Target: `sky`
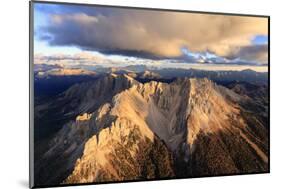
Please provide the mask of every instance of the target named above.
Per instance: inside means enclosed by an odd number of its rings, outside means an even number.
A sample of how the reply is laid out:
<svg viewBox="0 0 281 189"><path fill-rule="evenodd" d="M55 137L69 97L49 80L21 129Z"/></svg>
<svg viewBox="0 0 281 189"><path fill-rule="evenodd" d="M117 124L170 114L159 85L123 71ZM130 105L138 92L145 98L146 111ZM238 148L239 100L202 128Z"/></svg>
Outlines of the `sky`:
<svg viewBox="0 0 281 189"><path fill-rule="evenodd" d="M75 5L35 3L34 8L34 43L35 63L58 64L66 66L102 66L113 67L139 64L160 67L168 67L191 68L211 70L233 70L252 69L258 71L267 71L268 57L268 18L222 15L200 14L181 12L175 12L148 10L101 7Z"/></svg>

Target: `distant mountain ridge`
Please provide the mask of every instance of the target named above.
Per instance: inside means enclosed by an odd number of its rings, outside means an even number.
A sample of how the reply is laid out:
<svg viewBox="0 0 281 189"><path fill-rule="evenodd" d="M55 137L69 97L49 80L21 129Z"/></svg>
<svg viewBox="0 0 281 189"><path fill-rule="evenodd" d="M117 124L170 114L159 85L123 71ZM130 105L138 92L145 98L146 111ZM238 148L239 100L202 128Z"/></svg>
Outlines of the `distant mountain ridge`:
<svg viewBox="0 0 281 189"><path fill-rule="evenodd" d="M89 71L87 70L74 68L70 69L64 68L56 68L54 69L53 69L45 71L40 71L37 73L37 77L41 77L56 76L71 76L84 75L88 75L93 76L97 74L93 71Z"/></svg>
<svg viewBox="0 0 281 189"><path fill-rule="evenodd" d="M268 72L257 72L250 69L246 69L241 71L210 71L197 69L169 68L160 68L150 67L143 65L132 65L124 67L109 68L103 67L94 67L90 70L84 69L63 69L59 67L49 68L40 72L36 71L35 77L45 76L66 75L71 76L70 72L71 73L75 73L75 75L81 74L79 75L85 75L98 77L102 77L106 74L114 73L118 75L127 74L138 80L139 79L143 80L144 79L165 79L182 78L186 77L191 78L207 78L213 81L224 82L237 81L244 82L248 82L256 84L268 84Z"/></svg>

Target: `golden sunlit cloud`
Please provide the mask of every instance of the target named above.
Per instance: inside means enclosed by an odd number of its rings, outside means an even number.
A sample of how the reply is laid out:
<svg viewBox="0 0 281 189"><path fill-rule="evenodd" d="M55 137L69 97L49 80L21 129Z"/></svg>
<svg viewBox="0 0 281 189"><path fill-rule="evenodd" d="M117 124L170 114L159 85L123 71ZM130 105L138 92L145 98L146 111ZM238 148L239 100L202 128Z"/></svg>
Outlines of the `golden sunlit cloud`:
<svg viewBox="0 0 281 189"><path fill-rule="evenodd" d="M48 31L54 36L49 42L54 45L75 45L82 48L98 50L106 52L109 51L130 51L151 53L157 56L170 57L181 56L181 47L187 47L190 51L195 52L209 51L221 56L228 56L241 47L250 45L252 37L258 35L268 35L267 26L267 18L232 16L198 14L190 13L162 12L142 10L121 10L114 11L111 15L105 16L101 14L90 16L82 13L68 14L54 14L52 17L52 24L48 27Z"/></svg>

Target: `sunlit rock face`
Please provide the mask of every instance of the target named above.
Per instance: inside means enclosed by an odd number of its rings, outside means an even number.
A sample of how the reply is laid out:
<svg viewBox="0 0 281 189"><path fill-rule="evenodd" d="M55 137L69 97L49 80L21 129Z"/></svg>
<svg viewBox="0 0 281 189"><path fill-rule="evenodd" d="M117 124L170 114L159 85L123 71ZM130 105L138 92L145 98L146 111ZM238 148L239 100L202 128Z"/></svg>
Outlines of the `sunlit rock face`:
<svg viewBox="0 0 281 189"><path fill-rule="evenodd" d="M90 119L91 118L91 114L85 113L81 115L79 115L76 117L76 121L85 121Z"/></svg>
<svg viewBox="0 0 281 189"><path fill-rule="evenodd" d="M62 93L48 101L35 107L35 124L41 127L36 128L45 135L48 133L44 130L52 130L51 134L47 135L47 140L37 145L36 164L35 176L38 184L51 183L49 182L60 183L66 176L70 174L76 161L82 154L85 142L94 134L98 132L101 128L108 126L112 117L106 117L106 120L100 119L96 119L106 112L107 103L111 101L114 96L124 90L138 83L138 82L125 75L108 74L96 80L92 81L75 84ZM56 174L51 173L46 167L56 170ZM86 119L82 121L81 118ZM56 130L55 134L52 133Z"/></svg>
<svg viewBox="0 0 281 189"><path fill-rule="evenodd" d="M136 125L128 120L120 118L117 118L109 128L104 129L98 134L89 139L85 145L82 157L77 160L75 166L74 170L71 174L65 181L65 183L76 183L114 181L148 179L152 179L156 177L173 177L174 173L172 165L172 157L164 143L157 138L158 137L153 138L153 133L147 131L147 133L143 133L141 125Z"/></svg>

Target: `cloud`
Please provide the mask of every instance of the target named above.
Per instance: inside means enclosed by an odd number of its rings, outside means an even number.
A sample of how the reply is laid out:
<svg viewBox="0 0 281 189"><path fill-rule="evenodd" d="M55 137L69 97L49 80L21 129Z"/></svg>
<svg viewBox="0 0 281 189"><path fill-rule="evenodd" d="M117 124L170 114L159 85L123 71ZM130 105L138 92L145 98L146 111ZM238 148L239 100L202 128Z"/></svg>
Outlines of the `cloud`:
<svg viewBox="0 0 281 189"><path fill-rule="evenodd" d="M54 64L61 65L70 65L89 64L102 64L106 63L111 62L111 60L100 54L95 54L97 55L87 52L80 52L82 53L77 53L72 55L68 54L57 54L47 55L39 54L35 54L34 59L34 63L37 64L51 64L56 65Z"/></svg>
<svg viewBox="0 0 281 189"><path fill-rule="evenodd" d="M246 61L255 61L260 63L261 64L267 64L268 62L268 45L266 44L259 44L257 45L251 45L247 46L239 47L232 51L232 55L231 53L228 58L233 59L234 59L237 57Z"/></svg>
<svg viewBox="0 0 281 189"><path fill-rule="evenodd" d="M267 65L268 63L268 47L267 43L262 45L258 44L257 45L253 45L245 46L234 48L231 54L225 57L216 55L216 54L206 51L207 52L202 52L194 53L190 51L186 49L182 49L183 55L174 59L178 61L176 62L196 63L213 64L246 65Z"/></svg>
<svg viewBox="0 0 281 189"><path fill-rule="evenodd" d="M163 12L148 10L138 10L114 8L92 8L91 12L88 8L86 12L76 6L76 10L51 14L49 25L41 28L39 33L39 37L48 41L50 45L67 46L75 46L87 50L93 50L110 54L118 54L138 56L152 58L170 58L182 56L182 48L187 46L190 51L195 53L202 52L210 52L222 57L226 57L242 55L248 59L256 58L254 55L250 56L245 55L248 51L238 53L239 49L247 49L251 44L253 36L260 35L268 35L268 25L267 18L247 17L217 15L197 14L191 13Z"/></svg>
<svg viewBox="0 0 281 189"><path fill-rule="evenodd" d="M71 54L73 55L59 54L46 55L40 54L35 54L34 59L35 64L34 69L38 71L42 70L58 68L77 68L87 70L96 70L100 68L115 68L113 67L119 68L129 66L146 66L152 69L171 68L187 69L214 70L235 70L239 71L247 69L251 69L260 72L267 72L268 67L264 65L260 65L253 63L247 62L237 59L232 60L226 64L225 61L221 61L215 62L214 59L218 58L214 55L209 55L211 54L205 56L205 63L188 63L186 60L183 64L180 59L172 59L156 60L136 58L131 57L107 56L99 54L95 54L87 52L81 52L83 53ZM193 59L197 62L201 62L199 60L201 55L195 55Z"/></svg>

